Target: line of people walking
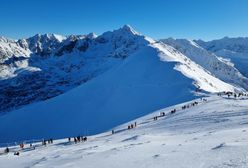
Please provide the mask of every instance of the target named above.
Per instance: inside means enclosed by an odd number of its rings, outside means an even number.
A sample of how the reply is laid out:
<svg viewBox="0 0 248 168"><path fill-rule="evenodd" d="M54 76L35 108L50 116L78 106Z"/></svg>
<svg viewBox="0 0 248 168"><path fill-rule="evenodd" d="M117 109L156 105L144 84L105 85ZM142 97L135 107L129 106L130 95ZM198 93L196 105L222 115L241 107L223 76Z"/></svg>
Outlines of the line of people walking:
<svg viewBox="0 0 248 168"><path fill-rule="evenodd" d="M88 138L85 136L78 136L77 137L73 137L73 138L70 137L68 138L68 142L72 142L72 139L75 144L79 142L86 142Z"/></svg>
<svg viewBox="0 0 248 168"><path fill-rule="evenodd" d="M236 99L236 98L243 97L248 97L248 93L244 93L242 92L236 93L228 91L227 92L225 91L223 92L217 93L218 96L228 96L228 98L231 98L232 97Z"/></svg>
<svg viewBox="0 0 248 168"><path fill-rule="evenodd" d="M243 96L247 96L248 98L248 94L244 93L239 93L227 92L217 93L218 96L227 95L228 97L233 96L234 98ZM72 142L76 143L81 142L86 142L88 138L85 136L78 136L73 138L69 137L68 140L68 142ZM193 102L189 104L184 105L180 108L183 110L187 109L191 107L197 106L200 103L196 101ZM42 141L42 145L45 146L48 144L53 144L53 139L47 139L49 140L44 140ZM158 120L159 117L166 117L165 112L159 112L161 113L157 116L154 116L153 119L154 121ZM137 127L137 122L135 122L127 126L127 130L133 129ZM170 112L170 114L173 114L177 112L177 109L172 109ZM11 150L7 147L4 151L4 153L9 153L10 151ZM24 149L24 143L21 143L20 145L20 149ZM208 100L205 98L201 98L202 103L203 102L205 102ZM19 151L17 151L13 154L18 155L20 154ZM112 130L111 133L114 134L115 134L115 130ZM32 143L31 145L30 143L30 148L33 147ZM35 150L35 147L34 148Z"/></svg>

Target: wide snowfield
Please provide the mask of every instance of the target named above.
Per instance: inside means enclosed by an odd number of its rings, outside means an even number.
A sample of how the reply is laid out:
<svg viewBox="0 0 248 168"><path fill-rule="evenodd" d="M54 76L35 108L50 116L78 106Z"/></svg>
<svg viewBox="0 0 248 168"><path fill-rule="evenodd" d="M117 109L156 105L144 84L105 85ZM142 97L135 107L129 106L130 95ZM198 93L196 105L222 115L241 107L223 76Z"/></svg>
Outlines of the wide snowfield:
<svg viewBox="0 0 248 168"><path fill-rule="evenodd" d="M14 156L13 152L20 149L17 147L11 147L11 152L6 155L0 155L0 168L7 168L37 167L41 168L60 167L109 168L146 167L177 168L225 168L229 167L248 168L248 98L243 97L237 100L231 98L219 97L211 95L206 102L199 99L195 100L199 102L198 106L193 106L184 110L180 108L185 104L191 104L189 102L157 111L147 116L135 120L138 124L136 128L129 130L126 129L128 125L134 121L115 128L116 132L113 136L110 131L105 133L89 137L87 142L75 143L68 143L66 139L54 141L54 144L48 145L46 147L42 146L38 143L35 150L30 150L27 148L20 152L20 156ZM165 117L160 117L154 122L153 117L160 114L160 112L165 112ZM170 115L170 110L176 108L176 113Z"/></svg>

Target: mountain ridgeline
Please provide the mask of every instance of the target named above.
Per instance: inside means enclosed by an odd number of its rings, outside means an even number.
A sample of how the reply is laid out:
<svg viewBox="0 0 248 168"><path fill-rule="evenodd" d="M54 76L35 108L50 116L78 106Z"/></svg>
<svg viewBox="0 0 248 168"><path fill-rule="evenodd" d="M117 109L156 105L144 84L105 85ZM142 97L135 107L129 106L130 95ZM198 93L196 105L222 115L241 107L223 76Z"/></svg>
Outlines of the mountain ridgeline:
<svg viewBox="0 0 248 168"><path fill-rule="evenodd" d="M17 140L49 137L60 138L67 136L73 136L84 133L86 128L88 134L99 133L136 118L147 114L153 111L190 100L198 96L195 91L199 90L212 93L225 91L240 92L248 90L247 68L242 68L243 63L236 65L242 55L242 61L247 60L246 43L242 43L243 47L228 48L218 44L218 40L213 42L209 48L209 42L173 39L154 40L136 32L131 26L126 25L121 28L113 31L106 32L99 36L94 34L63 36L53 34L37 35L28 39L12 40L2 37L0 39L0 113L5 114L0 116L0 133L4 138L0 139L2 143ZM8 135L5 130L17 133ZM212 50L215 45L218 50ZM223 44L223 38L219 42Z"/></svg>
<svg viewBox="0 0 248 168"><path fill-rule="evenodd" d="M148 44L141 35L137 35L129 26L125 26L122 28L112 32L107 32L98 37L93 33L86 35L73 35L66 37L53 34L36 35L28 39L12 40L4 38L0 38L0 112L10 111L11 109L38 101L46 100L59 95L73 88L82 84L106 71L117 64L143 46Z"/></svg>

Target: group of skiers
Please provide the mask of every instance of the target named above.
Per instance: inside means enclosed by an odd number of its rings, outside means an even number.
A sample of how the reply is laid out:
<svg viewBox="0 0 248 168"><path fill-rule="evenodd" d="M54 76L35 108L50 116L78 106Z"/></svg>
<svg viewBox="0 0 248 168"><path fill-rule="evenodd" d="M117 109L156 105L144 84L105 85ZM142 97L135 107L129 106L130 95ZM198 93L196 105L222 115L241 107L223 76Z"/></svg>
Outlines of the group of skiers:
<svg viewBox="0 0 248 168"><path fill-rule="evenodd" d="M82 142L86 142L87 141L87 137L85 136L76 136L78 137L73 137L74 144L75 143ZM71 142L72 140L72 139L70 136L68 139L68 142Z"/></svg>
<svg viewBox="0 0 248 168"><path fill-rule="evenodd" d="M236 93L228 91L227 92L225 91L223 92L217 93L218 97L219 96L225 95L229 97L228 98L232 97L232 95L235 99L241 97L245 97L243 96L248 97L248 93L244 93L242 92Z"/></svg>

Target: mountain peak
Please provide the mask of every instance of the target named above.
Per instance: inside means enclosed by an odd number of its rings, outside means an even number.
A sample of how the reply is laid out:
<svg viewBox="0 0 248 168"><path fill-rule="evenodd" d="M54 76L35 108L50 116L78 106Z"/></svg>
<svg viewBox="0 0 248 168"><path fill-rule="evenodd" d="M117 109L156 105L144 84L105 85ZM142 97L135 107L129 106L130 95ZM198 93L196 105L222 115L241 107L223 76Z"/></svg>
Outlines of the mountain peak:
<svg viewBox="0 0 248 168"><path fill-rule="evenodd" d="M93 32L88 34L85 36L91 39L97 38L97 35Z"/></svg>
<svg viewBox="0 0 248 168"><path fill-rule="evenodd" d="M47 39L52 40L50 39L56 40L60 42L61 42L67 38L65 37L64 36L52 33L47 33L45 34L37 34L32 37L28 38L29 39L36 39L34 40L43 39Z"/></svg>
<svg viewBox="0 0 248 168"><path fill-rule="evenodd" d="M130 25L127 24L125 25L121 28L119 29L123 31L129 32L135 35L140 34L138 32L133 29Z"/></svg>

